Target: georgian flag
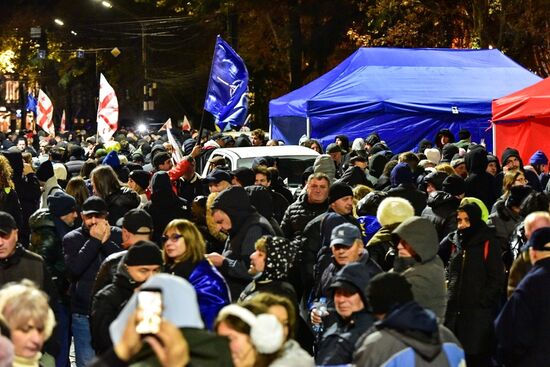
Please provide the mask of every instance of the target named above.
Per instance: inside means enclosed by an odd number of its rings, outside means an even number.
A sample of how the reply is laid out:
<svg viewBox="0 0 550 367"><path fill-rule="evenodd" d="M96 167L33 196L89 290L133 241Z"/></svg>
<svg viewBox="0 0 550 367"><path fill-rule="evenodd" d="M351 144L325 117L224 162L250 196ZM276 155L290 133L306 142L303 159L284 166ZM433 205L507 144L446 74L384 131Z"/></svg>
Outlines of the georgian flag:
<svg viewBox="0 0 550 367"><path fill-rule="evenodd" d="M99 102L97 116L97 124L98 134L102 137L104 142L108 142L118 128L118 123L119 107L117 98L114 90L107 81L103 74L101 74L100 79Z"/></svg>
<svg viewBox="0 0 550 367"><path fill-rule="evenodd" d="M52 119L53 115L53 105L49 97L41 90L39 90L38 98L37 111L37 124L45 131L50 135L54 136L55 132L54 127Z"/></svg>

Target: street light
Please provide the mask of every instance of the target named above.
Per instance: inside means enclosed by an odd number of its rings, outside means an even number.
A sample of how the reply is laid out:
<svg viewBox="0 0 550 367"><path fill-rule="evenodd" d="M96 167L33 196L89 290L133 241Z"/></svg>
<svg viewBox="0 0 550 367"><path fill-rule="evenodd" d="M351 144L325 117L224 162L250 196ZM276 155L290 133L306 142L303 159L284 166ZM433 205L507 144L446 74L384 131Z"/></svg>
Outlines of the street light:
<svg viewBox="0 0 550 367"><path fill-rule="evenodd" d="M62 26L64 26L64 22L60 19L59 18L55 18L54 21L57 25Z"/></svg>
<svg viewBox="0 0 550 367"><path fill-rule="evenodd" d="M104 7L108 8L112 8L114 6L108 1L102 1L101 3Z"/></svg>

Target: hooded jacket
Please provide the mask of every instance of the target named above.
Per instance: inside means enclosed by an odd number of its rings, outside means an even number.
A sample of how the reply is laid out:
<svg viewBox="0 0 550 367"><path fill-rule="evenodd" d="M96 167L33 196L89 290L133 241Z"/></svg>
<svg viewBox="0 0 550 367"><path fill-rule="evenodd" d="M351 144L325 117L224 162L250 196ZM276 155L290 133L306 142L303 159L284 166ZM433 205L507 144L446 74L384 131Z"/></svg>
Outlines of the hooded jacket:
<svg viewBox="0 0 550 367"><path fill-rule="evenodd" d="M445 321L445 325L455 334L462 344L467 354L479 354L490 353L493 343L493 323L503 290L503 284L505 276L500 247L495 241L494 231L481 220L481 211L475 203L470 203L461 206L460 210L466 211L470 220L470 227L452 233L448 236L454 244L455 250L452 252L448 267L448 300Z"/></svg>
<svg viewBox="0 0 550 367"><path fill-rule="evenodd" d="M255 250L255 241L264 235L276 235L269 221L259 214L255 208L250 204L250 199L244 188L234 186L228 188L221 192L214 200L212 204L212 210L221 210L228 216L231 221L231 225L222 255L226 258L219 270L225 278L231 290L231 295L233 299L237 299L246 286L252 279L248 273L248 269L250 265L250 256Z"/></svg>
<svg viewBox="0 0 550 367"><path fill-rule="evenodd" d="M490 174L486 172L488 164L487 153L485 149L481 146L476 146L476 147L467 152L464 157L466 167L468 172L468 176L465 180L465 195L471 197L475 197L483 201L488 208L492 207L498 196L495 190L495 178Z"/></svg>
<svg viewBox="0 0 550 367"><path fill-rule="evenodd" d="M421 216L427 219L435 226L438 236L438 242L440 242L450 233L456 230L457 226L456 217L456 211L460 204L460 200L454 196L443 191L434 191L428 196L427 205L423 211Z"/></svg>
<svg viewBox="0 0 550 367"><path fill-rule="evenodd" d="M159 244L162 234L168 223L174 219L181 218L186 218L189 216L188 211L188 204L184 199L177 196L173 190L168 173L160 171L154 174L151 183L152 190L151 201L146 204L144 208L151 216L153 220L153 240Z"/></svg>
<svg viewBox="0 0 550 367"><path fill-rule="evenodd" d="M442 322L444 318L446 306L446 295L445 272L442 260L437 255L439 244L435 228L429 220L419 217L412 217L401 223L392 233L396 235L407 242L415 252L415 256L408 258L396 257L394 267L394 271L402 273L411 285L415 301L422 307L432 310Z"/></svg>
<svg viewBox="0 0 550 367"><path fill-rule="evenodd" d="M277 236L282 236L282 232L279 223L283 216L288 206L288 203L282 195L272 191L268 188L258 185L246 186L245 189L249 195L251 203L263 217L269 221L273 228Z"/></svg>
<svg viewBox="0 0 550 367"><path fill-rule="evenodd" d="M409 165L406 163L400 163L391 171L391 183L392 187L388 192L388 196L399 197L406 199L411 203L415 211L415 215L421 215L423 209L425 209L427 197L425 193L417 189L414 185L414 177Z"/></svg>
<svg viewBox="0 0 550 367"><path fill-rule="evenodd" d="M295 303L298 301L293 287L286 281L288 277L288 272L292 265L296 254L296 248L286 239L282 237L268 237L266 243L266 250L265 267L263 272L259 273L240 295L239 301L243 301L250 296L258 292L268 292L285 296Z"/></svg>
<svg viewBox="0 0 550 367"><path fill-rule="evenodd" d="M458 341L451 331L441 325L438 325L437 320L433 314L419 306L416 302L412 301L395 309L386 316L384 320L375 323L374 327L359 341L353 360L354 365L365 367L392 366L413 366L422 367L426 366L451 367L457 367L465 365L464 352Z"/></svg>

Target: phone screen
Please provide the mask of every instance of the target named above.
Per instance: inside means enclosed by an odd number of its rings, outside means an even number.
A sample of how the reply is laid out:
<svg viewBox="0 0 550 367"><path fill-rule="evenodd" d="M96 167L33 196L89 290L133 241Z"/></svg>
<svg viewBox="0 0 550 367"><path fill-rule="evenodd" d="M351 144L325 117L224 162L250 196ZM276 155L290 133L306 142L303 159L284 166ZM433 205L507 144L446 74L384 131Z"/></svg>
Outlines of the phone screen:
<svg viewBox="0 0 550 367"><path fill-rule="evenodd" d="M160 289L147 289L139 291L138 296L138 304L137 315L138 323L136 327L136 332L140 334L154 334L158 333L160 326L163 306L162 303L162 293Z"/></svg>

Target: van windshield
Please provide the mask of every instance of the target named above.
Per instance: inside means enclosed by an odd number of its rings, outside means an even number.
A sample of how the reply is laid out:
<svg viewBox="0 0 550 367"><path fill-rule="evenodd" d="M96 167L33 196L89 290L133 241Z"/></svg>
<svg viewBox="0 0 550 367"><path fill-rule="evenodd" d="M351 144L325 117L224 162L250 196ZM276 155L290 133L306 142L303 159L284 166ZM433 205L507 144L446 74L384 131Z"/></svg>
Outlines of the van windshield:
<svg viewBox="0 0 550 367"><path fill-rule="evenodd" d="M277 165L279 172L279 176L287 183L289 187L297 187L301 185L302 175L305 169L310 166L313 166L316 156L284 156L282 157L276 157L277 161ZM238 160L238 167L244 167L251 168L253 163L254 157L249 158L242 158Z"/></svg>

